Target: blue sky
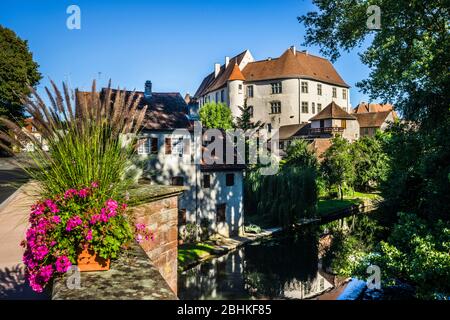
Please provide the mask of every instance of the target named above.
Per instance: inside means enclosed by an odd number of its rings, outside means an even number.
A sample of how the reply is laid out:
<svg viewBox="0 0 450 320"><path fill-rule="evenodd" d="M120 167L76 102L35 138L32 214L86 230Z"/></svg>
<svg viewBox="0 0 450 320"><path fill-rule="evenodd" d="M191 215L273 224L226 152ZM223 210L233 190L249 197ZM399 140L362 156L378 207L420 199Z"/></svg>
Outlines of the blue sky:
<svg viewBox="0 0 450 320"><path fill-rule="evenodd" d="M256 60L278 56L293 44L300 50L306 49L314 54L320 54L317 47L303 47L304 27L296 21L298 16L315 8L309 0L221 0L172 0L158 1L130 0L126 1L42 0L1 0L0 5L0 24L14 30L20 37L29 41L29 45L44 77L38 89L48 84L48 77L58 82L68 81L71 87L89 88L93 78L97 78L102 86L111 78L115 87L143 90L145 80L152 80L154 91L161 92L179 91L183 95L187 92L193 94L205 75L212 72L214 63L223 63L225 55L232 56L249 48ZM368 100L355 86L356 82L368 77L369 69L361 63L356 51L343 55L334 65L345 81L351 85L351 100L353 107L361 100ZM70 4L77 4L81 10L81 30L69 30L66 26L67 15L66 10Z"/></svg>

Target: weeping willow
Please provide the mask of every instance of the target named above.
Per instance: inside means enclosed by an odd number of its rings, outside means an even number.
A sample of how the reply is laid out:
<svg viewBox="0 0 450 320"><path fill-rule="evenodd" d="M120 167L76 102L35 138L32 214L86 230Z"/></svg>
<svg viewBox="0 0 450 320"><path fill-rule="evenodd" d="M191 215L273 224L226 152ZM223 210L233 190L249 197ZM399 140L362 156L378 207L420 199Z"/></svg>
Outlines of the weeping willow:
<svg viewBox="0 0 450 320"><path fill-rule="evenodd" d="M315 217L317 209L317 195L316 172L314 168L307 167L303 168L289 166L285 166L277 175L261 175L257 170L249 172L246 177L245 184L245 198L246 212L249 214L255 214L274 224L286 227L291 226L302 218L310 218Z"/></svg>
<svg viewBox="0 0 450 320"><path fill-rule="evenodd" d="M134 138L138 132L145 116L146 108L139 108L140 99L137 94L119 90L112 90L110 85L100 93L96 91L96 84L94 80L91 92L78 92L74 93L68 89L64 82L62 91L51 81L53 92L45 88L49 103L45 103L42 97L31 88L32 96L24 99L25 110L32 116L31 124L41 135L43 139L38 139L32 134L23 129L20 125L0 116L0 124L4 128L0 135L0 147L12 153L14 149L24 149L30 142L33 146L34 151L29 153L32 161L32 166L23 164L23 168L31 177L40 182L42 195L51 195L60 194L71 188L78 188L89 185L93 182L97 182L101 191L109 196L115 196L128 182L124 178L127 165L133 154L136 140ZM44 140L48 147L44 147Z"/></svg>

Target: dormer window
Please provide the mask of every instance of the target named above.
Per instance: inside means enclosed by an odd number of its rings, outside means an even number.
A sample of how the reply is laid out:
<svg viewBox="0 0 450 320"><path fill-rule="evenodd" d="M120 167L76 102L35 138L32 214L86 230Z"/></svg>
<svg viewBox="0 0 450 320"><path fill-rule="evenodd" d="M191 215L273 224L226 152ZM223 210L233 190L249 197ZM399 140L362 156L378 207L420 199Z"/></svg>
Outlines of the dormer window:
<svg viewBox="0 0 450 320"><path fill-rule="evenodd" d="M277 83L272 83L271 86L272 90L272 94L281 94L282 92L282 83L280 82L275 82Z"/></svg>

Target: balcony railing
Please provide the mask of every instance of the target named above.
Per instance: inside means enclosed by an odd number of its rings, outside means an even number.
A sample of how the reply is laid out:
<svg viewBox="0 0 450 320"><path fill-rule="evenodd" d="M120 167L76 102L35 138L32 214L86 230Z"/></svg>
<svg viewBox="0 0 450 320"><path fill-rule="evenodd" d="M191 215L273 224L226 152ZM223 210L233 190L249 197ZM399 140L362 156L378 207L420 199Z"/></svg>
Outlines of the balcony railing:
<svg viewBox="0 0 450 320"><path fill-rule="evenodd" d="M337 133L341 133L345 130L344 129L343 127L323 127L319 128L311 128L310 130L310 134L328 134Z"/></svg>

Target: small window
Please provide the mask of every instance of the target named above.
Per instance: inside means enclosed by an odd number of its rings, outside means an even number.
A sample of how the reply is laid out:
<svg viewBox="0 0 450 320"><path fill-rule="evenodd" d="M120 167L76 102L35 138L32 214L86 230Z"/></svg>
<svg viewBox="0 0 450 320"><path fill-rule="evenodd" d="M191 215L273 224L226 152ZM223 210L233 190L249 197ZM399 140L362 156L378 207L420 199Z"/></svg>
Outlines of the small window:
<svg viewBox="0 0 450 320"><path fill-rule="evenodd" d="M342 89L342 96L345 101L347 98L347 90L346 89Z"/></svg>
<svg viewBox="0 0 450 320"><path fill-rule="evenodd" d="M138 144L138 154L142 155L144 154L148 154L149 152L149 142L148 138L142 138L144 139L139 139Z"/></svg>
<svg viewBox="0 0 450 320"><path fill-rule="evenodd" d="M322 84L317 84L317 95L321 96L322 94Z"/></svg>
<svg viewBox="0 0 450 320"><path fill-rule="evenodd" d="M243 88L243 85L241 84L238 85L238 90L241 92Z"/></svg>
<svg viewBox="0 0 450 320"><path fill-rule="evenodd" d="M317 106L317 113L320 113L322 110L322 104L318 103Z"/></svg>
<svg viewBox="0 0 450 320"><path fill-rule="evenodd" d="M248 106L248 112L251 118L252 117L254 116L254 110L253 106Z"/></svg>
<svg viewBox="0 0 450 320"><path fill-rule="evenodd" d="M273 83L271 84L272 90L272 94L278 94L282 93L282 83L280 82L275 82L277 83Z"/></svg>
<svg viewBox="0 0 450 320"><path fill-rule="evenodd" d="M225 222L226 220L226 204L220 204L216 206L216 222L218 223Z"/></svg>
<svg viewBox="0 0 450 320"><path fill-rule="evenodd" d="M186 210L185 208L178 210L178 225L186 225L187 220L186 215Z"/></svg>
<svg viewBox="0 0 450 320"><path fill-rule="evenodd" d="M277 101L273 102L271 102L271 114L277 114L281 113L281 102Z"/></svg>
<svg viewBox="0 0 450 320"><path fill-rule="evenodd" d="M179 176L175 176L177 177L172 177L172 185L175 186L183 186L184 184L184 178Z"/></svg>
<svg viewBox="0 0 450 320"><path fill-rule="evenodd" d="M337 90L334 86L332 89L332 96L333 98L337 98Z"/></svg>
<svg viewBox="0 0 450 320"><path fill-rule="evenodd" d="M364 134L365 136L369 135L369 128L364 128Z"/></svg>
<svg viewBox="0 0 450 320"><path fill-rule="evenodd" d="M151 153L153 154L157 154L158 152L158 138L151 138Z"/></svg>
<svg viewBox="0 0 450 320"><path fill-rule="evenodd" d="M267 124L267 131L270 133L272 130L272 126L269 122L269 124Z"/></svg>
<svg viewBox="0 0 450 320"><path fill-rule="evenodd" d="M172 154L172 139L170 138L165 138L165 154Z"/></svg>
<svg viewBox="0 0 450 320"><path fill-rule="evenodd" d="M177 155L181 157L183 156L183 146L184 142L182 137L178 138L171 141L172 143L171 150L173 155Z"/></svg>
<svg viewBox="0 0 450 320"><path fill-rule="evenodd" d="M221 102L225 102L225 97L224 90L221 90Z"/></svg>
<svg viewBox="0 0 450 320"><path fill-rule="evenodd" d="M308 107L308 102L303 102L302 101L301 108L302 113L307 113L309 112Z"/></svg>
<svg viewBox="0 0 450 320"><path fill-rule="evenodd" d="M203 177L203 188L210 188L210 175L208 174L204 174Z"/></svg>
<svg viewBox="0 0 450 320"><path fill-rule="evenodd" d="M219 101L219 92L216 92L215 95L215 102L218 103Z"/></svg>
<svg viewBox="0 0 450 320"><path fill-rule="evenodd" d="M254 90L253 85L251 85L247 87L247 97L252 98L254 95Z"/></svg>
<svg viewBox="0 0 450 320"><path fill-rule="evenodd" d="M313 101L311 105L312 109L312 113L315 114L315 104Z"/></svg>
<svg viewBox="0 0 450 320"><path fill-rule="evenodd" d="M234 174L232 173L230 174L226 174L226 186L234 186Z"/></svg>
<svg viewBox="0 0 450 320"><path fill-rule="evenodd" d="M301 92L304 93L308 93L308 82L304 81L302 81L301 84Z"/></svg>

